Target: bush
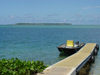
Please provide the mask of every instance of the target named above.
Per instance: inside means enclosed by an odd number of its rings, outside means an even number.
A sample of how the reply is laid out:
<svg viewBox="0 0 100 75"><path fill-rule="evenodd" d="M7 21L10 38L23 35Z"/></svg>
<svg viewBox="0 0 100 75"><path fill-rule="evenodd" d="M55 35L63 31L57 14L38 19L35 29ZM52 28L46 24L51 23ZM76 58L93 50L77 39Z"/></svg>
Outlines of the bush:
<svg viewBox="0 0 100 75"><path fill-rule="evenodd" d="M0 75L32 75L43 71L47 66L46 67L42 61L24 61L20 60L17 58L13 58L11 59L4 59L0 60Z"/></svg>

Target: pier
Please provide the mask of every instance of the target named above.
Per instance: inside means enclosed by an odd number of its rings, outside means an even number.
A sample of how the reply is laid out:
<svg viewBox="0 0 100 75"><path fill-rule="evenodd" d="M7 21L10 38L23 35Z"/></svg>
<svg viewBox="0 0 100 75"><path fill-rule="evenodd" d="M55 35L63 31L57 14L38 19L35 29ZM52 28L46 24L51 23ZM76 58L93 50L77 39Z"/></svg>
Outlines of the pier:
<svg viewBox="0 0 100 75"><path fill-rule="evenodd" d="M76 53L60 61L55 64L54 64L51 66L47 68L42 72L44 73L39 73L36 75L78 75L78 73L83 66L89 61L89 62L93 62L95 57L95 54L96 56L99 48L97 44L95 43L88 43Z"/></svg>

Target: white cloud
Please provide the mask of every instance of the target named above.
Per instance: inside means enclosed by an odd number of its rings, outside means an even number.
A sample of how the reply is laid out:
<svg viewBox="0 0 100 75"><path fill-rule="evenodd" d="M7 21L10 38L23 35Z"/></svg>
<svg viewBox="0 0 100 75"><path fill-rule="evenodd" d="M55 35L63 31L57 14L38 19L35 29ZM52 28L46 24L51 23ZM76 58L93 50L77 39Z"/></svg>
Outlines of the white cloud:
<svg viewBox="0 0 100 75"><path fill-rule="evenodd" d="M16 18L14 16L10 16L11 19Z"/></svg>
<svg viewBox="0 0 100 75"><path fill-rule="evenodd" d="M100 8L100 6L89 6L87 7L81 8L85 10L89 9Z"/></svg>

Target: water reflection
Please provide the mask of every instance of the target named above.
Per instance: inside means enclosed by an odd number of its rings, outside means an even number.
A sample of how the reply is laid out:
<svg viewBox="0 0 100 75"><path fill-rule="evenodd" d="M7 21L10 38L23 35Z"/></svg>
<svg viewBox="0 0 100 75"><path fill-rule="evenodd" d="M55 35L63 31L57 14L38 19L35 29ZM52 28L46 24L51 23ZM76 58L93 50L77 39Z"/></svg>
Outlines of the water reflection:
<svg viewBox="0 0 100 75"><path fill-rule="evenodd" d="M61 60L70 56L71 55L73 54L64 53L60 53L58 58L60 59L58 60Z"/></svg>

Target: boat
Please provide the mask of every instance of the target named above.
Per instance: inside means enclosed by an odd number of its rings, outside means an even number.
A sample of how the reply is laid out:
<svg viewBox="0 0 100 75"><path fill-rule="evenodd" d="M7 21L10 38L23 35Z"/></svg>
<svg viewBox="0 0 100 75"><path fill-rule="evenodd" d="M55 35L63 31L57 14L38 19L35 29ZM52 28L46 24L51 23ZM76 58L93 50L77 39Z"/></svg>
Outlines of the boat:
<svg viewBox="0 0 100 75"><path fill-rule="evenodd" d="M63 53L71 54L75 53L81 49L85 44L86 43L79 43L79 41L78 41L74 43L74 41L72 40L67 40L66 44L63 44L57 47L60 52Z"/></svg>

